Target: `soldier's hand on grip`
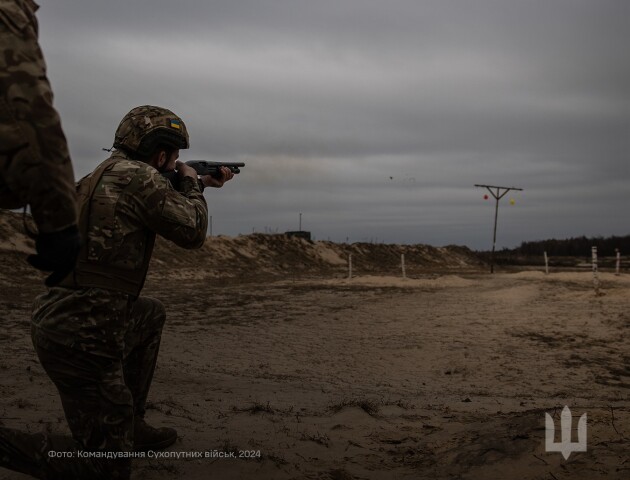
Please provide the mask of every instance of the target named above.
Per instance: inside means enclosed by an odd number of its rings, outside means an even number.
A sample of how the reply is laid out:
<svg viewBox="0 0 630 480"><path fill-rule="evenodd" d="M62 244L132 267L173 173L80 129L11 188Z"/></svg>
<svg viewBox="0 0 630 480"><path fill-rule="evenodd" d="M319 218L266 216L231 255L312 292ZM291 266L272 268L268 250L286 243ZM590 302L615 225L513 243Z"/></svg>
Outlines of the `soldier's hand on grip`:
<svg viewBox="0 0 630 480"><path fill-rule="evenodd" d="M45 284L49 287L55 286L73 270L75 265L78 254L81 247L81 240L77 226L71 226L61 231L52 233L43 233L39 234L36 240L36 246L37 254L28 256L27 260L34 267L40 270L53 272L45 279Z"/></svg>
<svg viewBox="0 0 630 480"><path fill-rule="evenodd" d="M177 175L181 178L187 176L192 178L197 179L197 173L195 169L178 160L177 162L176 160L176 167Z"/></svg>

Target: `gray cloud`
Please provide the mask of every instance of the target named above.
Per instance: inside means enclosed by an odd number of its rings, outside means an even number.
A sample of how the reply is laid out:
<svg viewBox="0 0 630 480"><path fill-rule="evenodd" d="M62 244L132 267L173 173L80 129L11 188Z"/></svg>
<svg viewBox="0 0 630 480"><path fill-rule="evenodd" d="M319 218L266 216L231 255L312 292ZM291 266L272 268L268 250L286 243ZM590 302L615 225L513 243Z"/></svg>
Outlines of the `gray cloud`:
<svg viewBox="0 0 630 480"><path fill-rule="evenodd" d="M304 212L304 225L319 238L465 244L475 248L489 247L493 210L473 183L523 186L513 207L506 203L500 209L499 245L511 246L525 240L586 234L627 234L623 216L630 144L630 64L628 58L630 3L617 0L498 1L393 1L357 0L309 2L296 0L83 2L60 0L44 4L39 13L42 45L78 176L89 172L105 155L100 149L111 145L117 122L133 106L149 103L167 106L183 116L191 132L192 149L182 157L247 161L244 173L222 190L207 193L216 233L248 233L255 229L296 229L298 212Z"/></svg>

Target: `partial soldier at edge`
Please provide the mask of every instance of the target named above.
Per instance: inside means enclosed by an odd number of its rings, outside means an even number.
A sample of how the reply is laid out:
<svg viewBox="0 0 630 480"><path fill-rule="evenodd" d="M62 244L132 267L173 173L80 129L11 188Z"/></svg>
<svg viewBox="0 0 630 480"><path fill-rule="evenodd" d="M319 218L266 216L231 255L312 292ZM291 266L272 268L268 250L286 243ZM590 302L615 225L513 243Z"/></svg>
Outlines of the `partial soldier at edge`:
<svg viewBox="0 0 630 480"><path fill-rule="evenodd" d="M66 139L62 130L59 116L52 103L53 94L46 73L46 66L38 41L38 26L35 12L38 7L32 0L0 0L0 208L16 209L29 205L39 232L36 237L37 255L28 256L29 263L40 270L52 272L45 281L48 287L58 283L73 267L80 245L80 239L77 227L77 210L74 177Z"/></svg>
<svg viewBox="0 0 630 480"><path fill-rule="evenodd" d="M139 296L145 280L156 233L184 248L200 248L206 237L208 210L202 191L205 186L220 187L234 175L227 167L221 167L221 178L199 177L193 168L177 161L180 149L189 147L187 128L183 121L171 111L160 107L145 106L132 109L122 120L117 130L112 155L79 183L79 227L86 240L74 270L61 283L36 299L33 310L32 337L40 362L58 390L73 438L26 433L0 426L0 465L40 478L107 479L129 479L133 452L166 448L178 438L173 428L155 428L144 422L145 405L157 360L162 330L166 318L164 306L156 299ZM163 174L176 168L179 181L177 191ZM69 452L62 458L50 456L49 452Z"/></svg>

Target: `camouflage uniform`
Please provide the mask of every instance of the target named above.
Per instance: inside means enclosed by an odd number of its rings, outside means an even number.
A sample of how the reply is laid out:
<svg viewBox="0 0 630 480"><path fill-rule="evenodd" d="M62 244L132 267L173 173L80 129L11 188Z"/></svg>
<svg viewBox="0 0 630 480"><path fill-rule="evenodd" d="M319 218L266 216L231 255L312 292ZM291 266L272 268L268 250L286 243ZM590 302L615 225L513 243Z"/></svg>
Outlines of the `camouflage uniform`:
<svg viewBox="0 0 630 480"><path fill-rule="evenodd" d="M146 400L157 358L165 312L161 303L154 299L138 296L143 285L156 233L185 248L199 248L205 240L207 225L207 207L197 180L187 177L182 179L177 192L167 179L151 166L117 149L108 160L79 182L80 228L86 241L74 272L57 287L38 297L34 305L32 335L34 344L42 365L59 390L63 406L75 442L63 450L131 452L134 444L134 422L143 417ZM69 461L60 465L50 462L45 453L55 443L50 439L0 428L0 465L45 478L129 478L131 461L73 463Z"/></svg>
<svg viewBox="0 0 630 480"><path fill-rule="evenodd" d="M0 0L0 208L19 208L29 204L39 231L44 233L57 232L76 224L77 215L73 173L67 145L58 114L52 104L52 91L46 75L46 67L37 39L38 29L35 11L38 7L32 0Z"/></svg>

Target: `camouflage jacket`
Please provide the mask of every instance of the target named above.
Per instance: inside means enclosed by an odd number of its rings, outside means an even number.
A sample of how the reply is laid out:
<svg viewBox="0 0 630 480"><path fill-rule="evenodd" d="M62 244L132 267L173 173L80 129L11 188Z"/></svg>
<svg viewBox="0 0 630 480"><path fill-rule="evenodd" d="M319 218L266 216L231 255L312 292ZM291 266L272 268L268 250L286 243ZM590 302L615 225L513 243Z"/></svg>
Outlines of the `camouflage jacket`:
<svg viewBox="0 0 630 480"><path fill-rule="evenodd" d="M174 190L169 181L150 165L130 158L120 151L115 151L110 158L78 183L80 208L79 227L86 241L75 270L62 284L37 297L33 307L33 334L41 346L60 344L101 355L111 356L116 352L122 352L131 307L144 282L155 236L158 234L185 248L197 248L203 245L206 235L208 217L206 202L197 182L191 178L183 178L178 191ZM86 197L81 193L89 184L94 179L93 194Z"/></svg>
<svg viewBox="0 0 630 480"><path fill-rule="evenodd" d="M18 31L22 31L27 24L32 24L35 28L35 32L37 32L37 25L35 13L40 7L32 0L0 0L0 20L9 24L10 26Z"/></svg>
<svg viewBox="0 0 630 480"><path fill-rule="evenodd" d="M30 204L33 217L40 231L48 233L59 231L77 223L77 214L74 176L66 139L61 126L59 116L52 103L53 95L46 74L46 66L37 38L36 4L31 0L0 0L0 208L18 208Z"/></svg>
<svg viewBox="0 0 630 480"><path fill-rule="evenodd" d="M138 296L145 279L156 233L184 248L200 248L203 244L207 233L208 213L206 203L197 180L187 177L180 182L180 191L176 191L168 180L154 168L146 163L132 159L118 149L91 174L82 179L78 184L79 206L79 227L85 242L74 272L60 285L73 288L96 287L114 290Z"/></svg>

